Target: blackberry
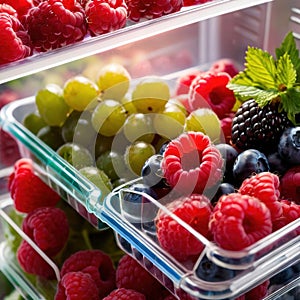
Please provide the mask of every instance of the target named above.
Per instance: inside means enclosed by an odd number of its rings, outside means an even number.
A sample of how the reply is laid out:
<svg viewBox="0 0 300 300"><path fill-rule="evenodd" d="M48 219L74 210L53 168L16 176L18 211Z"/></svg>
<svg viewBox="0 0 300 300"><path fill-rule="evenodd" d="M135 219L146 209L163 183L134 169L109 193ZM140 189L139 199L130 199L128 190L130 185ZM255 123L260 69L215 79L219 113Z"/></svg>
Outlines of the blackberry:
<svg viewBox="0 0 300 300"><path fill-rule="evenodd" d="M294 126L288 118L285 112L279 112L278 108L279 104L278 102L272 102L261 108L253 98L245 102L240 106L233 119L232 124L232 134L231 138L234 145L241 150L244 150L252 148L256 149L266 154L276 152L279 141L282 134L285 129Z"/></svg>

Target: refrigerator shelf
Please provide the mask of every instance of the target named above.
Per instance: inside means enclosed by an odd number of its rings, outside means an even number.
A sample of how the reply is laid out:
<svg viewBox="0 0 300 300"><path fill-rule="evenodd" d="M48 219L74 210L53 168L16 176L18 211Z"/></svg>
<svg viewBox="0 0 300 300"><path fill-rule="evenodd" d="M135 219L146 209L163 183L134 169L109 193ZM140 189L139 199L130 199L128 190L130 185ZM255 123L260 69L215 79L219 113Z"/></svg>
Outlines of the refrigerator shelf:
<svg viewBox="0 0 300 300"><path fill-rule="evenodd" d="M0 84L6 83L10 81L71 62L85 58L95 54L101 53L132 42L139 41L141 37L145 38L149 37L184 26L201 21L206 20L224 14L229 13L246 8L273 1L273 0L214 0L206 3L184 8L180 11L157 19L142 21L138 23L129 23L126 27L113 32L94 37L86 37L83 41L57 49L42 53L37 53L24 59L4 65L0 67Z"/></svg>

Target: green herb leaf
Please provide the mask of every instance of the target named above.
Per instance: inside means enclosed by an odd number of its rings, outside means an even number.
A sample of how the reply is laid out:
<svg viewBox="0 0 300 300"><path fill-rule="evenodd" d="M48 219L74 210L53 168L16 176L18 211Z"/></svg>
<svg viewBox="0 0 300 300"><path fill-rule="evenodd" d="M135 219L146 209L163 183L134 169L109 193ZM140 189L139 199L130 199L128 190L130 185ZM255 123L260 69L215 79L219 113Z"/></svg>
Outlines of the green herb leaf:
<svg viewBox="0 0 300 300"><path fill-rule="evenodd" d="M274 58L267 52L261 49L252 47L248 47L248 51L246 53L246 58L245 56L246 61L245 65L246 67L244 71L247 77L252 80L252 85L267 90L271 88L276 88L276 64Z"/></svg>
<svg viewBox="0 0 300 300"><path fill-rule="evenodd" d="M292 123L296 126L300 125L299 119L297 123L296 116L298 114L300 114L300 90L296 88L291 88L286 91L281 93L280 98L281 96L281 104L282 110L284 110L287 114L287 116Z"/></svg>
<svg viewBox="0 0 300 300"><path fill-rule="evenodd" d="M236 98L237 98L243 102L244 101L254 98L259 105L259 106L263 107L264 106L280 95L280 93L275 89L264 90L253 86L243 85L232 83L230 83L226 86L230 89L234 91Z"/></svg>
<svg viewBox="0 0 300 300"><path fill-rule="evenodd" d="M277 60L286 53L290 56L291 61L296 71L297 75L297 82L300 82L300 62L299 51L297 48L297 46L292 32L289 32L285 37L280 47L275 50Z"/></svg>
<svg viewBox="0 0 300 300"><path fill-rule="evenodd" d="M292 88L295 83L296 83L296 79L297 75L289 55L288 53L284 53L279 59L277 63L276 78L278 89L281 90L285 89Z"/></svg>

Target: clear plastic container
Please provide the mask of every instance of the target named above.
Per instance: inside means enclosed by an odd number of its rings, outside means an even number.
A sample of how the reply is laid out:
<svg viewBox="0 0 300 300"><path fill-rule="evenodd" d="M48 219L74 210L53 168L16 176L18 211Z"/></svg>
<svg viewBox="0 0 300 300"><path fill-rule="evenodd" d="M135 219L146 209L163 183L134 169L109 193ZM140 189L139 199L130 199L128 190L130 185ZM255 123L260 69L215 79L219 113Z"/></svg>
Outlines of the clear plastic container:
<svg viewBox="0 0 300 300"><path fill-rule="evenodd" d="M178 261L161 248L157 240L155 230L153 226L157 211L161 209L169 213L163 204L146 194L141 194L148 199L147 209L141 205L136 206L133 211L127 212L128 207L124 201L124 195L133 192L129 188L132 183L140 182L139 178L125 184L116 189L103 200L99 189L84 177L74 168L40 140L26 129L22 124L22 120L25 114L35 110L34 97L20 100L6 106L1 112L2 127L14 136L19 143L21 152L24 157L31 157L35 162L37 172L46 183L60 194L77 212L83 216L99 229L110 227L117 233L117 237L121 237L140 253L143 261L149 261L158 271L155 275L163 283L182 289L197 299L223 299L236 297L260 283L266 280L290 265L300 261L300 236L295 234L300 227L300 219L296 220L252 245L242 251L230 251L222 249L195 231L180 219L173 216L174 220L190 232L205 245L205 249L195 263L184 264ZM197 275L197 269L204 259L208 259L213 265L231 274L226 280L214 279L210 281ZM121 248L131 253L118 238L117 240Z"/></svg>

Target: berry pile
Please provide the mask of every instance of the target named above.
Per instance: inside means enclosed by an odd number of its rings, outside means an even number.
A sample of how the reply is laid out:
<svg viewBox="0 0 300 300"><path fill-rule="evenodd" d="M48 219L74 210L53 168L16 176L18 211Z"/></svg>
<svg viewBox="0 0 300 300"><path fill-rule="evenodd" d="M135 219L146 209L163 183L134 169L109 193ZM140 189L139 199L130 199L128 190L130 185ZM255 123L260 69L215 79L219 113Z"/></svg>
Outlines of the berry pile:
<svg viewBox="0 0 300 300"><path fill-rule="evenodd" d="M0 65L20 60L26 57L43 52L58 48L81 41L87 38L111 32L127 26L129 20L135 22L146 19L158 18L164 15L179 11L184 6L189 6L193 4L201 4L210 0L196 1L185 3L181 0L163 1L153 1L105 0L82 1L78 0L22 0L18 1L6 0L0 0L0 48L6 50L0 51Z"/></svg>

